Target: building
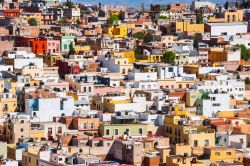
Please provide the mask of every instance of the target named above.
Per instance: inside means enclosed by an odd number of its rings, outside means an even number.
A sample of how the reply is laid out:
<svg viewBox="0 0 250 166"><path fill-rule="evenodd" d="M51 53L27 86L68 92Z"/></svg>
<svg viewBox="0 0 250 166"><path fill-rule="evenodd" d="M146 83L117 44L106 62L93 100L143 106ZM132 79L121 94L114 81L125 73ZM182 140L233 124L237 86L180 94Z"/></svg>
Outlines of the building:
<svg viewBox="0 0 250 166"><path fill-rule="evenodd" d="M166 136L170 137L170 143L174 144L177 143L182 143L190 145L195 148L200 147L213 147L215 144L215 133L213 129L207 128L203 126L194 126L185 122L187 121L179 116L166 116L165 119L164 123Z"/></svg>

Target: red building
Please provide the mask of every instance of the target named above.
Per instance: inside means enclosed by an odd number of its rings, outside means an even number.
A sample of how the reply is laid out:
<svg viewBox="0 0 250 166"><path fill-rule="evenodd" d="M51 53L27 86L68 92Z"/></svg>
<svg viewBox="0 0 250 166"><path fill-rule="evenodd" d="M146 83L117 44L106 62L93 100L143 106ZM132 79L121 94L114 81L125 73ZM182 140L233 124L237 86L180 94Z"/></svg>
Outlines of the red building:
<svg viewBox="0 0 250 166"><path fill-rule="evenodd" d="M31 49L33 53L40 55L42 55L48 53L47 43L47 39L43 39L45 38L41 39L34 39L34 40L30 42Z"/></svg>
<svg viewBox="0 0 250 166"><path fill-rule="evenodd" d="M15 17L19 17L20 13L18 9L9 9L5 10L2 10L4 17L7 17L5 18L10 17L12 17L10 18Z"/></svg>
<svg viewBox="0 0 250 166"><path fill-rule="evenodd" d="M80 74L80 66L77 64L71 65L67 64L69 63L61 60L59 60L58 62L57 60L57 65L59 68L59 74L61 78L64 78L66 74Z"/></svg>
<svg viewBox="0 0 250 166"><path fill-rule="evenodd" d="M14 39L15 43L15 46L18 47L30 47L31 40L32 42L35 38L30 37L16 36L15 37L15 41Z"/></svg>

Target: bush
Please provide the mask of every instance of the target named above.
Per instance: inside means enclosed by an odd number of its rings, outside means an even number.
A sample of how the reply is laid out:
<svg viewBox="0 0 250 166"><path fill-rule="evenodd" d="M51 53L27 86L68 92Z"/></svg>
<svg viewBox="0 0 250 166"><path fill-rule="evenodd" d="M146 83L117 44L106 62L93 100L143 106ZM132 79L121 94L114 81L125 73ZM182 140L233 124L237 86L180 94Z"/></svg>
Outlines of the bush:
<svg viewBox="0 0 250 166"><path fill-rule="evenodd" d="M37 20L35 18L31 18L28 20L28 24L31 26L37 26Z"/></svg>

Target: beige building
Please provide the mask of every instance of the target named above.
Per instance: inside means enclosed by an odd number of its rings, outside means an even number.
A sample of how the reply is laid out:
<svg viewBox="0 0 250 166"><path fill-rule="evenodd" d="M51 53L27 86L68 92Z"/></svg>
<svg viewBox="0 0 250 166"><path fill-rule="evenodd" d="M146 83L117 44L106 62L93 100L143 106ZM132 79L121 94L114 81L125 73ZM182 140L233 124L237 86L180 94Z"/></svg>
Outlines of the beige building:
<svg viewBox="0 0 250 166"><path fill-rule="evenodd" d="M38 67L38 66L30 64L31 65L28 65L23 67L21 73L23 74L21 75L28 76L29 76L34 79L42 78L43 76L43 69Z"/></svg>

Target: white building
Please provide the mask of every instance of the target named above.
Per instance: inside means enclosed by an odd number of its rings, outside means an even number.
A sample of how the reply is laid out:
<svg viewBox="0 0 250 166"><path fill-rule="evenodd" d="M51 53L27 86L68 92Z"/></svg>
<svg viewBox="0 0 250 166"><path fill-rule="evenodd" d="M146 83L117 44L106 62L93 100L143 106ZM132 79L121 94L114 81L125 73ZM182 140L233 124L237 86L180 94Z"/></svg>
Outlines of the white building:
<svg viewBox="0 0 250 166"><path fill-rule="evenodd" d="M157 79L157 72L146 72L132 71L134 72L129 72L128 74L128 78L129 80L140 81L156 81Z"/></svg>
<svg viewBox="0 0 250 166"><path fill-rule="evenodd" d="M247 29L248 25L246 22L233 22L231 23L209 23L205 24L205 30L206 32L210 32L211 37L215 36L226 35L236 35L243 34L247 33Z"/></svg>
<svg viewBox="0 0 250 166"><path fill-rule="evenodd" d="M232 97L236 99L243 100L245 95L245 82L243 81L238 80L234 79L222 79L220 80L208 80L200 82L197 85L197 90L200 91L210 92L213 93L217 91L218 93L221 92L225 92L227 93Z"/></svg>
<svg viewBox="0 0 250 166"><path fill-rule="evenodd" d="M206 117L215 117L217 113L217 112L227 110L227 112L230 108L230 95L225 93L224 94L220 93L216 94L212 93L214 94L207 94L209 95L205 98L197 99L196 107L197 109L197 113L198 115L202 115Z"/></svg>
<svg viewBox="0 0 250 166"><path fill-rule="evenodd" d="M231 45L243 45L247 48L249 49L250 47L250 35L237 35L235 36L231 36L229 40Z"/></svg>
<svg viewBox="0 0 250 166"><path fill-rule="evenodd" d="M217 145L220 146L232 147L233 148L242 150L246 150L247 146L247 136L244 134L234 134L224 133L220 134L222 133L217 133L216 136L218 141Z"/></svg>
<svg viewBox="0 0 250 166"><path fill-rule="evenodd" d="M58 97L54 98L39 98L39 97L35 99L25 99L25 112L28 114L33 118L38 120L39 121L52 121L54 116L55 117L64 115L66 116L70 116L73 114L74 110L74 101L73 97L69 97L61 98Z"/></svg>
<svg viewBox="0 0 250 166"><path fill-rule="evenodd" d="M213 9L211 10L215 9L216 5L217 4L207 1L193 1L192 3L192 7L193 9L208 8Z"/></svg>

